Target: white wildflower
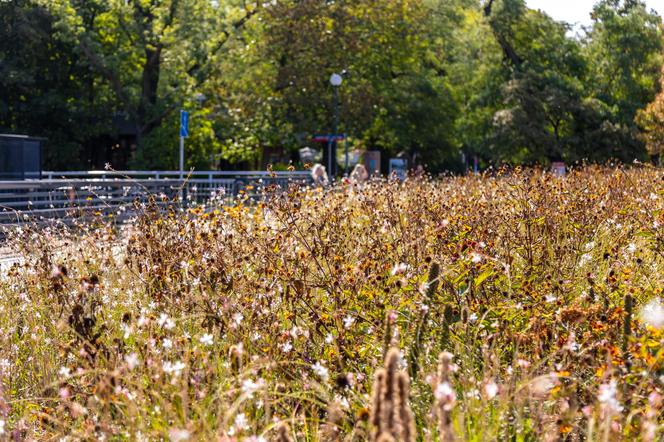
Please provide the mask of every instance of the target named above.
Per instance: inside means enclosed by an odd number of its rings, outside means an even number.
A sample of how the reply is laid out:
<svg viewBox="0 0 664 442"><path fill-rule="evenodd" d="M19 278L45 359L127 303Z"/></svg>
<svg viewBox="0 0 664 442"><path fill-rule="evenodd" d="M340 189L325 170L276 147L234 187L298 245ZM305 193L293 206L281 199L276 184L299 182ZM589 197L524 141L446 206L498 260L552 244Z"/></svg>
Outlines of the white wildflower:
<svg viewBox="0 0 664 442"><path fill-rule="evenodd" d="M238 312L236 312L233 316L233 324L235 327L239 326L242 322L244 318L242 313Z"/></svg>
<svg viewBox="0 0 664 442"><path fill-rule="evenodd" d="M443 382L438 384L433 394L440 404L444 404L443 407L446 411L450 411L453 407L456 400L456 393L448 382Z"/></svg>
<svg viewBox="0 0 664 442"><path fill-rule="evenodd" d="M243 393L247 395L251 398L253 395L253 393L260 389L264 384L264 383L263 379L258 379L257 383L251 379L247 379L243 381L242 385L242 389Z"/></svg>
<svg viewBox="0 0 664 442"><path fill-rule="evenodd" d="M177 360L174 364L168 361L163 363L163 368L164 372L171 374L175 376L179 376L182 371L186 366L183 362Z"/></svg>
<svg viewBox="0 0 664 442"><path fill-rule="evenodd" d="M132 329L131 325L123 324L122 323L121 328L124 333L123 334L123 339L127 340L131 335Z"/></svg>
<svg viewBox="0 0 664 442"><path fill-rule="evenodd" d="M480 399L480 393L478 389L470 389L470 390L466 392L465 396L469 399Z"/></svg>
<svg viewBox="0 0 664 442"><path fill-rule="evenodd" d="M249 424L245 414L244 413L240 413L236 415L234 422L234 427L239 430L244 430L248 428Z"/></svg>
<svg viewBox="0 0 664 442"><path fill-rule="evenodd" d="M653 299L648 303L641 308L639 316L642 322L655 328L659 329L664 328L664 306L659 299Z"/></svg>
<svg viewBox="0 0 664 442"><path fill-rule="evenodd" d="M211 346L213 343L213 338L212 334L205 334L198 340L204 345Z"/></svg>
<svg viewBox="0 0 664 442"><path fill-rule="evenodd" d="M524 359L518 359L517 362L517 364L520 368L525 369L529 368L531 364L530 363L530 362Z"/></svg>
<svg viewBox="0 0 664 442"><path fill-rule="evenodd" d="M598 397L598 401L603 405L604 409L611 413L620 413L623 408L617 399L617 383L615 380L611 380L607 385L607 383L600 385L599 390Z"/></svg>
<svg viewBox="0 0 664 442"><path fill-rule="evenodd" d="M497 384L492 380L485 384L484 389L487 399L491 400L492 399L498 394L499 388Z"/></svg>
<svg viewBox="0 0 664 442"><path fill-rule="evenodd" d="M343 319L343 323L345 328L348 329L354 324L355 320L352 316L348 315Z"/></svg>
<svg viewBox="0 0 664 442"><path fill-rule="evenodd" d="M141 315L138 320L137 323L137 325L140 329L149 323L149 319L143 315Z"/></svg>
<svg viewBox="0 0 664 442"><path fill-rule="evenodd" d="M173 320L168 317L169 316L164 313L162 313L159 318L158 321L159 326L164 328L168 330L173 329L175 324L174 324Z"/></svg>
<svg viewBox="0 0 664 442"><path fill-rule="evenodd" d="M185 429L180 429L174 428L169 430L168 435L169 433L169 440L172 442L181 442L186 441L190 439L191 435L189 431Z"/></svg>
<svg viewBox="0 0 664 442"><path fill-rule="evenodd" d="M400 263L395 265L392 269L391 273L393 276L405 273L406 272L408 268L406 264L404 263Z"/></svg>
<svg viewBox="0 0 664 442"><path fill-rule="evenodd" d="M132 353L130 354L125 356L125 360L129 369L129 370L133 370L139 363L139 359L137 354L136 353Z"/></svg>
<svg viewBox="0 0 664 442"><path fill-rule="evenodd" d="M315 373L325 382L329 379L329 370L323 365L319 362L315 363L317 364L312 365L312 368Z"/></svg>

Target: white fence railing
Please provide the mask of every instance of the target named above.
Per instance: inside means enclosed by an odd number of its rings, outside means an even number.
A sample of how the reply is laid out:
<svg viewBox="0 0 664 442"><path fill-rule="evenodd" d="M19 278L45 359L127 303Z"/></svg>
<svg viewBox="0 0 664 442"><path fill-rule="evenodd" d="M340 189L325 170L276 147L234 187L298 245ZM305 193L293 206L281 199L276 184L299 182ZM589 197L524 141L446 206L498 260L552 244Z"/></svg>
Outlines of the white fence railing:
<svg viewBox="0 0 664 442"><path fill-rule="evenodd" d="M275 185L285 188L291 183L307 184L311 182L311 177L309 171L294 171L290 172L282 171L275 172L257 171L239 171L235 172L223 171L194 171L182 173L178 171L115 171L102 170L98 171L48 171L42 172L42 179L112 179L121 178L144 179L184 179L184 190L190 200L202 202L222 192L228 196L235 196L243 190L253 194L256 190L268 185Z"/></svg>
<svg viewBox="0 0 664 442"><path fill-rule="evenodd" d="M150 179L63 179L12 181L0 181L0 223L18 223L26 221L37 221L56 218L88 218L106 214L112 214L120 221L133 213L132 207L150 202L157 205L163 205L177 200L182 184L181 180L169 179L151 180Z"/></svg>
<svg viewBox="0 0 664 442"><path fill-rule="evenodd" d="M129 207L137 202L145 202L150 198L165 201L181 200L185 204L192 202L203 203L214 197L224 200L244 192L250 196L257 196L262 188L274 185L284 188L293 183L305 185L312 181L308 172L243 172L193 171L182 174L178 171L48 171L42 173L41 178L33 177L20 181L0 181L0 223L11 223L28 219L62 218L117 211L121 207Z"/></svg>
<svg viewBox="0 0 664 442"><path fill-rule="evenodd" d="M211 180L223 178L232 178L236 179L249 178L263 178L267 179L271 178L290 179L309 179L311 173L307 171L275 171L273 172L265 171L183 171L185 172L175 171L133 170L129 171L105 170L93 170L89 171L43 171L41 174L41 179L84 178L112 178L121 177L155 179L166 179L181 178L204 179ZM29 178L40 178L37 176L31 176L25 175Z"/></svg>

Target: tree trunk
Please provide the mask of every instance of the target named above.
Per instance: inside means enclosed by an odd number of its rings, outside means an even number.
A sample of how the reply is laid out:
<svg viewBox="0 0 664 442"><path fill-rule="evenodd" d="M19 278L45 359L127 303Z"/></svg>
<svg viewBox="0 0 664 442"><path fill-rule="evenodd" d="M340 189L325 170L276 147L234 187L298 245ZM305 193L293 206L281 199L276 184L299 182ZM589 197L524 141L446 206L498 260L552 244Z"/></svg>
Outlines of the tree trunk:
<svg viewBox="0 0 664 442"><path fill-rule="evenodd" d="M515 68L521 65L523 61L514 48L507 40L503 34L497 29L492 20L489 20L492 32L502 50L504 55L504 59L509 61ZM487 19L489 19L492 13L493 0L489 0L484 7L484 14Z"/></svg>
<svg viewBox="0 0 664 442"><path fill-rule="evenodd" d="M141 149L141 139L146 136L159 125L161 118L155 118L155 109L158 99L158 88L160 76L161 58L162 49L160 45L156 49L145 48L146 60L144 67L143 65L141 95L137 111L137 119L136 123L137 127L137 140L138 148Z"/></svg>

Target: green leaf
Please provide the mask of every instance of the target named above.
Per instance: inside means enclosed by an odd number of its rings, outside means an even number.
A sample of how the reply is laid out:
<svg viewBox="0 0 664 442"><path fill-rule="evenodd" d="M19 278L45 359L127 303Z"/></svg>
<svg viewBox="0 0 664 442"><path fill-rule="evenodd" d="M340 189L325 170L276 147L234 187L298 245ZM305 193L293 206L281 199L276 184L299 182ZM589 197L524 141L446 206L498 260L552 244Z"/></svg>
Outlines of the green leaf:
<svg viewBox="0 0 664 442"><path fill-rule="evenodd" d="M491 268L489 268L484 271L479 275L475 278L475 286L478 287L488 278L494 274L496 272Z"/></svg>

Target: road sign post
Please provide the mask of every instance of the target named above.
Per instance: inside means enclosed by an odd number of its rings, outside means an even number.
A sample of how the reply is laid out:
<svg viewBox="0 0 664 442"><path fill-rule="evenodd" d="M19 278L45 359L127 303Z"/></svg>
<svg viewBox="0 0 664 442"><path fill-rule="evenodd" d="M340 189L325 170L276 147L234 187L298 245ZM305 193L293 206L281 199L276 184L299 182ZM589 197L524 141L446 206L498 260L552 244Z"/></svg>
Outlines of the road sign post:
<svg viewBox="0 0 664 442"><path fill-rule="evenodd" d="M180 112L180 141L179 160L179 164L180 178L182 179L184 175L184 139L189 136L189 115L188 111L182 110Z"/></svg>

